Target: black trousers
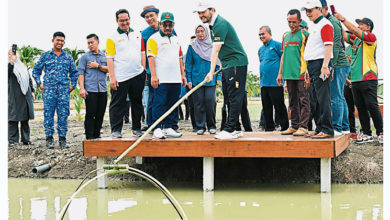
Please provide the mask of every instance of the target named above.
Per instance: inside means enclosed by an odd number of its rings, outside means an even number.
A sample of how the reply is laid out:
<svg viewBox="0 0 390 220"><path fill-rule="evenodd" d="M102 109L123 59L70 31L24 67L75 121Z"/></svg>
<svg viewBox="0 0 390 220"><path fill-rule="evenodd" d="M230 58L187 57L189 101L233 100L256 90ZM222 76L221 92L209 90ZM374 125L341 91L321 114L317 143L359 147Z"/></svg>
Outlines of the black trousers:
<svg viewBox="0 0 390 220"><path fill-rule="evenodd" d="M11 143L19 143L19 121L8 121L8 142ZM25 121L20 121L21 126L20 127L21 142L26 142L30 141L30 134L29 121L27 120Z"/></svg>
<svg viewBox="0 0 390 220"><path fill-rule="evenodd" d="M314 84L313 79L310 79L310 85L311 85L308 90L309 94L310 106L310 117L308 123L308 130L311 131L313 130L313 121L314 119L314 123L317 124L317 121L315 120L318 120L319 116L318 112L316 110L316 105L314 97Z"/></svg>
<svg viewBox="0 0 390 220"><path fill-rule="evenodd" d="M129 120L130 113L131 101L129 100L128 102L126 99L126 109L124 117L124 122L127 123L131 120Z"/></svg>
<svg viewBox="0 0 390 220"><path fill-rule="evenodd" d="M107 101L107 92L88 92L88 94L85 100L86 110L86 114L84 124L86 139L92 139L100 137L100 130L101 130L105 112L106 111Z"/></svg>
<svg viewBox="0 0 390 220"><path fill-rule="evenodd" d="M244 96L242 108L241 113L241 121L245 131L247 132L251 132L254 130L252 130L250 118L249 113L247 106L248 102L247 101L247 92L245 92L245 96ZM225 100L221 112L222 114L221 129L222 131L226 123L227 115L227 110L225 109L229 108L228 106L228 102L225 103ZM236 126L235 129L237 131L241 131L241 125L239 121L238 121Z"/></svg>
<svg viewBox="0 0 390 220"><path fill-rule="evenodd" d="M197 129L202 129L206 130L206 125L209 130L212 129L216 129L216 107L215 90L216 86L203 86L200 88L192 94L193 96L194 107L195 119Z"/></svg>
<svg viewBox="0 0 390 220"><path fill-rule="evenodd" d="M323 59L319 59L317 60L312 60L307 62L307 66L310 77L313 81L313 84L309 87L313 87L312 94L312 100L315 107L315 112L314 117L318 117L317 120L315 118L316 126L316 132L318 133L322 132L330 135L334 135L333 125L332 124L331 107L330 84L330 76L324 81L319 77L321 73L322 63L323 65Z"/></svg>
<svg viewBox="0 0 390 220"><path fill-rule="evenodd" d="M262 88L261 86L261 96L264 113L265 131L274 131L275 129L275 124L273 118L273 108L275 108L275 114L279 114L280 125L282 131L288 129L289 125L287 109L284 102L284 94L283 87L267 87L263 86Z"/></svg>
<svg viewBox="0 0 390 220"><path fill-rule="evenodd" d="M195 120L194 103L193 99L193 95L190 95L188 98L188 104L190 116L191 122L191 126L192 124L193 129L197 129ZM190 88L186 87L188 93L189 90L189 89Z"/></svg>
<svg viewBox="0 0 390 220"><path fill-rule="evenodd" d="M356 133L355 118L355 107L353 95L352 90L352 86L346 85L344 87L344 95L348 108L348 116L350 131L352 133Z"/></svg>
<svg viewBox="0 0 390 220"><path fill-rule="evenodd" d="M228 101L229 105L228 111L228 115L224 129L225 131L230 132L234 131L239 119L239 115L241 114L243 100L245 95L245 90L247 74L247 66L235 66L222 70L222 89L224 97Z"/></svg>
<svg viewBox="0 0 390 220"><path fill-rule="evenodd" d="M371 136L370 115L372 119L376 130L376 134L379 136L383 131L383 120L381 112L379 108L377 97L377 88L378 84L377 80L368 80L370 81L352 82L352 88L353 96L358 112L360 123L362 127L363 133Z"/></svg>
<svg viewBox="0 0 390 220"><path fill-rule="evenodd" d="M119 83L119 87L115 90L111 89L111 100L109 110L110 122L111 128L111 132L117 131L121 132L123 125L123 118L125 114L126 108L126 100L127 94L131 101L131 107L132 129L135 130L141 130L141 119L143 110L142 99L142 93L144 88L145 82L145 70L144 72L131 79Z"/></svg>

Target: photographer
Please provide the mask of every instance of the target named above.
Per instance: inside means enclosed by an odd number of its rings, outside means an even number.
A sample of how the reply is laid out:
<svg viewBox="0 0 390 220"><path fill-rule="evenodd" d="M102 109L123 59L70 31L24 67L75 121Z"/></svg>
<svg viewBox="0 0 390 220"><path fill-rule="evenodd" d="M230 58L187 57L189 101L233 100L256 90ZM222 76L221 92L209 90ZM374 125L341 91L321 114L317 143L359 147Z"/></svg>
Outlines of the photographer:
<svg viewBox="0 0 390 220"><path fill-rule="evenodd" d="M377 38L372 32L374 25L371 19L367 18L359 19L355 20L358 26L358 28L337 11L334 16L345 25L344 26L353 34L347 34L344 30L343 34L344 40L352 45L351 76L353 98L358 111L359 118L363 133L356 141L357 144L363 144L375 141L372 135L370 123L370 115L374 123L379 143L383 144L383 119L379 107L377 97L378 75L378 70L375 57L377 45Z"/></svg>
<svg viewBox="0 0 390 220"><path fill-rule="evenodd" d="M9 145L17 144L19 141L19 127L18 125L20 121L21 126L20 130L21 140L24 145L30 145L30 130L28 121L31 119L34 119L34 110L33 106L34 92L32 81L26 67L20 60L16 54L16 45L13 50L9 49L8 56L9 61L8 66L8 139Z"/></svg>

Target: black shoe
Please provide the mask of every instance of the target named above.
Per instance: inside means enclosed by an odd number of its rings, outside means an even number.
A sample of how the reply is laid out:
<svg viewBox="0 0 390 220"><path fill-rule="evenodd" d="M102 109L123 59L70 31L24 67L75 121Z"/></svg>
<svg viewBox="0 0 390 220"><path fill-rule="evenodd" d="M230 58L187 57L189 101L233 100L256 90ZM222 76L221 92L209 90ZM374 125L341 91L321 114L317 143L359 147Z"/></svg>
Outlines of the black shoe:
<svg viewBox="0 0 390 220"><path fill-rule="evenodd" d="M31 145L33 143L30 141L25 141L27 142L23 142L23 145Z"/></svg>
<svg viewBox="0 0 390 220"><path fill-rule="evenodd" d="M140 137L143 135L142 131L140 130L134 130L132 131L133 135L133 136Z"/></svg>
<svg viewBox="0 0 390 220"><path fill-rule="evenodd" d="M147 130L149 127L150 126L145 126L140 130L143 131L147 131Z"/></svg>
<svg viewBox="0 0 390 220"><path fill-rule="evenodd" d="M46 147L50 149L54 148L54 141L53 136L49 136L47 137L46 138Z"/></svg>
<svg viewBox="0 0 390 220"><path fill-rule="evenodd" d="M61 137L60 135L59 139L59 143L60 147L64 148L68 148L68 146L66 142L66 137Z"/></svg>

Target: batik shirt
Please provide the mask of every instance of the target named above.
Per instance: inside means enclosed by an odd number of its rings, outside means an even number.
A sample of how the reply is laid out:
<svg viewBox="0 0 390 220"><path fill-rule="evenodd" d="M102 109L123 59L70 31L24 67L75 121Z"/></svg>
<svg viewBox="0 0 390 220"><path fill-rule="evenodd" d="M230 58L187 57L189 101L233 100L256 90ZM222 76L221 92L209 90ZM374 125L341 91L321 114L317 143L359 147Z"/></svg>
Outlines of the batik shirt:
<svg viewBox="0 0 390 220"><path fill-rule="evenodd" d="M362 38L358 39L355 35L348 34L348 38L349 42L353 42L352 47L351 72L351 82L355 82L371 80L378 80L378 71L376 63L376 52L377 42L376 37L374 34L362 31Z"/></svg>
<svg viewBox="0 0 390 220"><path fill-rule="evenodd" d="M78 77L78 72L75 65L71 55L66 52L62 50L61 54L58 57L53 50L46 52L42 54L39 60L35 66L32 73L34 79L39 86L42 83L40 78L43 68L45 73L44 75L43 82L44 86L57 85L68 85L74 87L75 89Z"/></svg>
<svg viewBox="0 0 390 220"><path fill-rule="evenodd" d="M309 33L304 30L301 30L293 34L290 32L286 32L283 36L282 46L283 54L283 79L292 80L304 80L304 75L306 71L307 67L306 61L304 59L304 53L306 41Z"/></svg>

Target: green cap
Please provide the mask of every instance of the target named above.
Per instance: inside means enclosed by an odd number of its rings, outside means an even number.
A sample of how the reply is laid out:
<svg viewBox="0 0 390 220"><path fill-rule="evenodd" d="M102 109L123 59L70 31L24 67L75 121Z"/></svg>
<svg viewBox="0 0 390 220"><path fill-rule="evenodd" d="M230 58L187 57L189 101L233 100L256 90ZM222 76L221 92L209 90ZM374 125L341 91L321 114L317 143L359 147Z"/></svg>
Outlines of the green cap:
<svg viewBox="0 0 390 220"><path fill-rule="evenodd" d="M301 27L308 27L308 25L306 21L302 20L302 22L300 24Z"/></svg>
<svg viewBox="0 0 390 220"><path fill-rule="evenodd" d="M174 22L174 17L172 13L168 12L163 12L161 16L160 22L169 21Z"/></svg>

